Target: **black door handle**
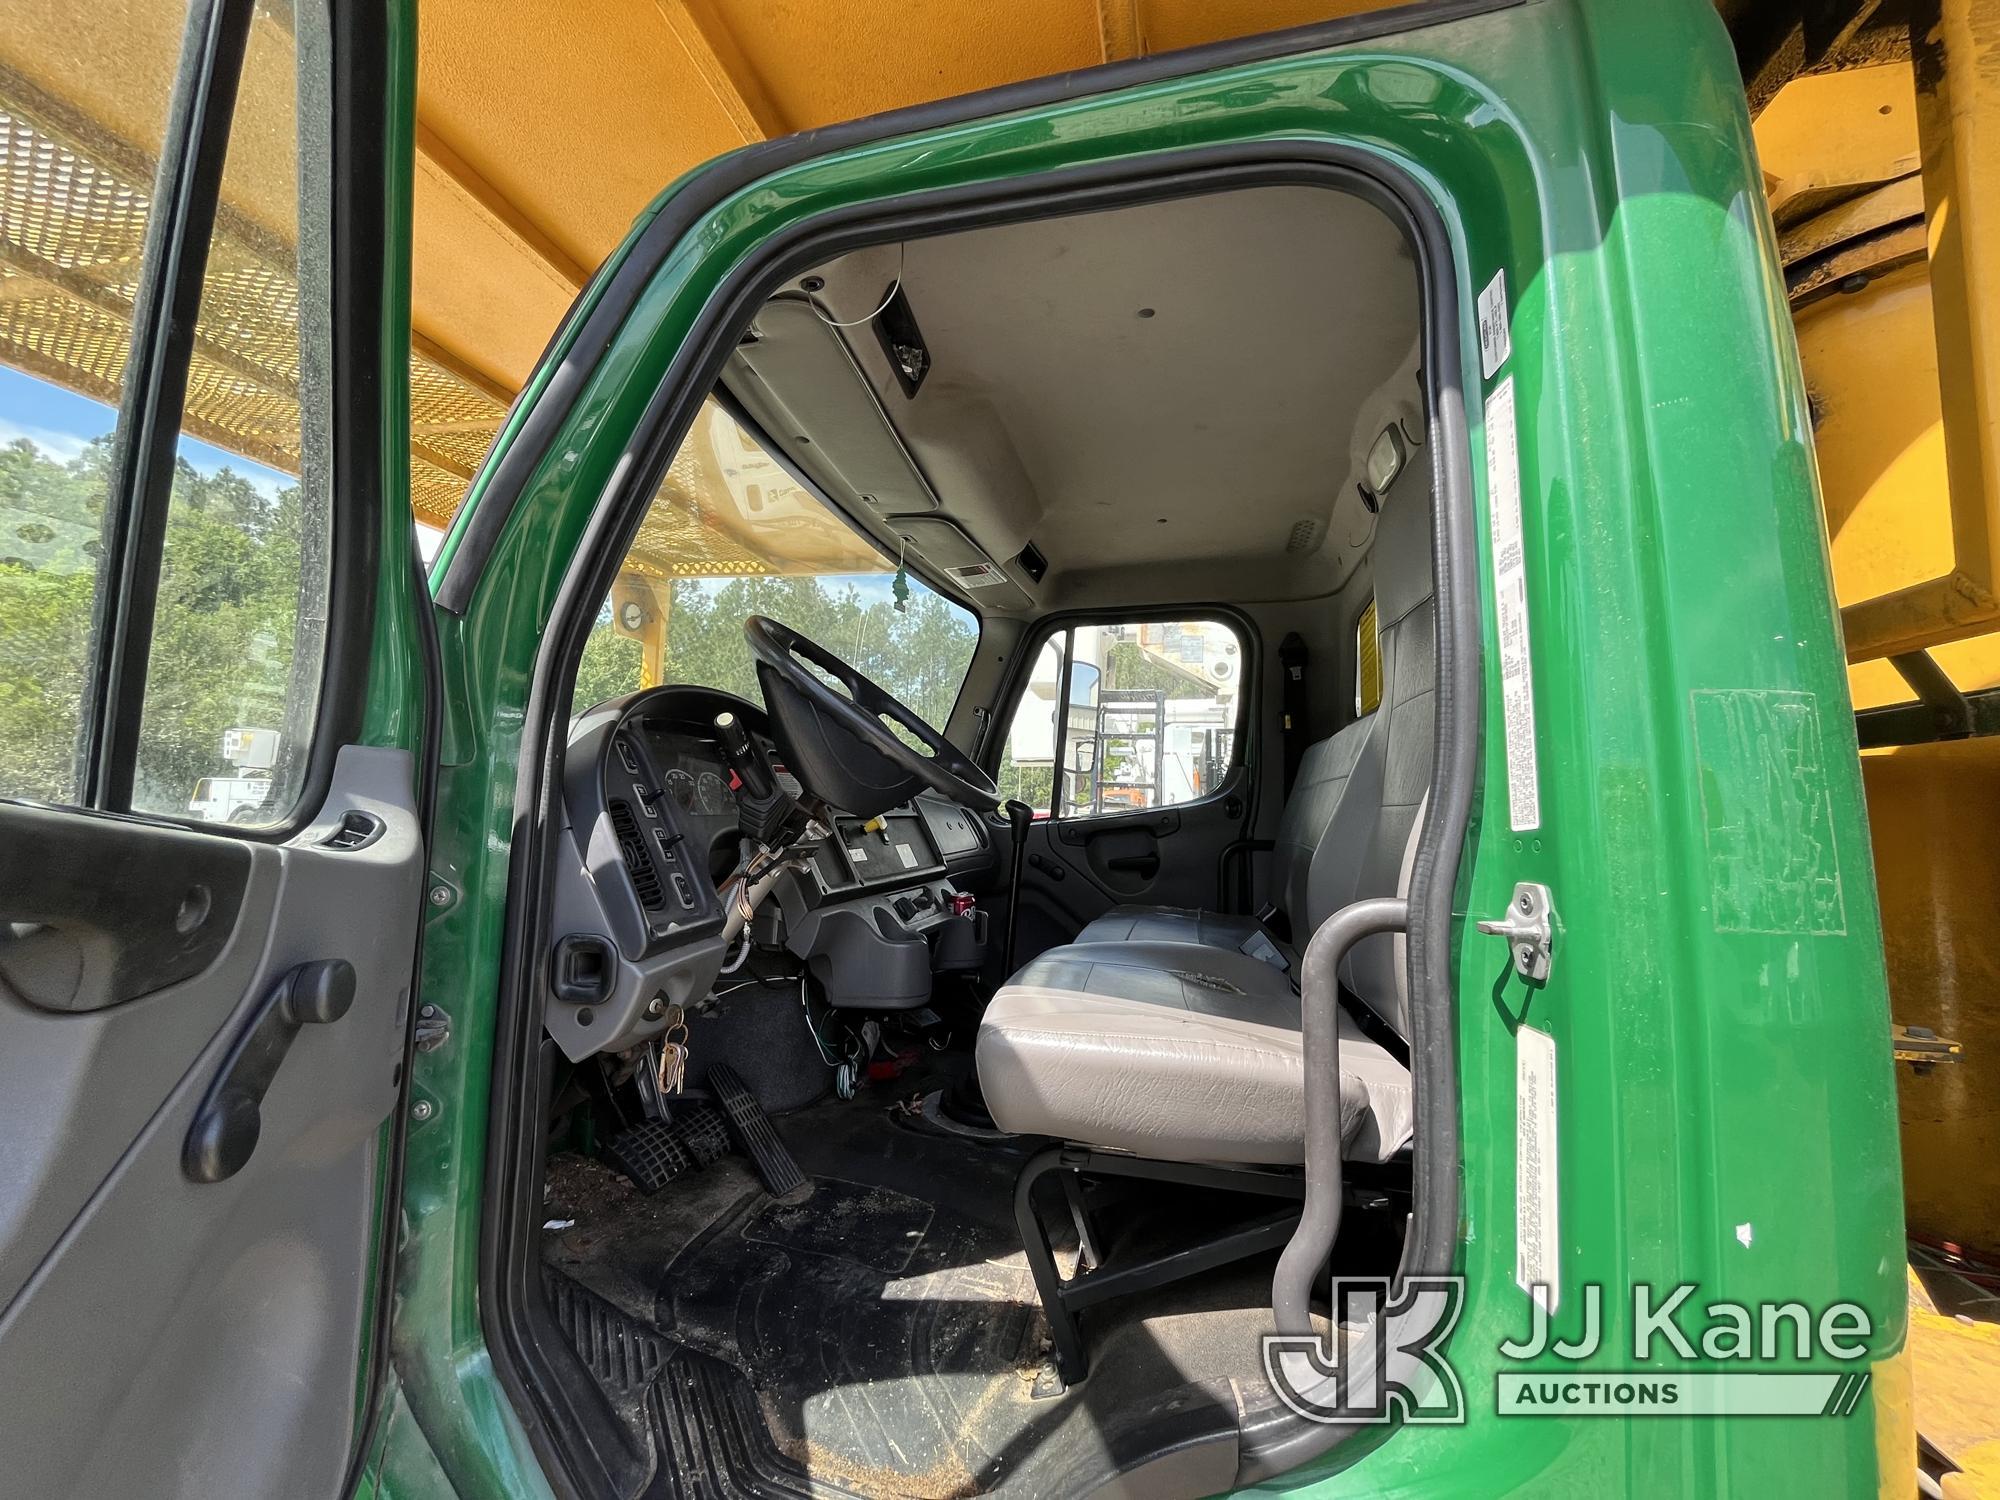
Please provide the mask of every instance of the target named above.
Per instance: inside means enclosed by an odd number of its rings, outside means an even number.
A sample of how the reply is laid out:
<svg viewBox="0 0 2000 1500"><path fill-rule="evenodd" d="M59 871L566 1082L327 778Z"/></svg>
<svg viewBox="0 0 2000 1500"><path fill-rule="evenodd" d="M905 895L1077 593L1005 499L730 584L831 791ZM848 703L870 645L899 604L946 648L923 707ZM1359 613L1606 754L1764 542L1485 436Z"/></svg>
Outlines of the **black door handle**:
<svg viewBox="0 0 2000 1500"><path fill-rule="evenodd" d="M255 1149L261 1129L261 1103L297 1033L307 1024L328 1024L345 1016L355 998L356 976L352 964L343 958L304 962L285 973L266 995L242 1031L196 1113L183 1147L183 1174L196 1183L221 1182L241 1169Z"/></svg>
<svg viewBox="0 0 2000 1500"><path fill-rule="evenodd" d="M1161 858L1156 854L1143 854L1111 857L1106 860L1108 870L1121 873L1135 873L1148 880L1158 873Z"/></svg>

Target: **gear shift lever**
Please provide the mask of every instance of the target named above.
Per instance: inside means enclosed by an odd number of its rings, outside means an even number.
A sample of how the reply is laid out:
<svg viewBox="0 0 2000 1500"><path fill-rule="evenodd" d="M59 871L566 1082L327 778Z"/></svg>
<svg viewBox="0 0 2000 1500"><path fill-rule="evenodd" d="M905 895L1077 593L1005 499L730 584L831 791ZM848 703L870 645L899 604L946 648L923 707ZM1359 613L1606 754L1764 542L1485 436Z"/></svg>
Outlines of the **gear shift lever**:
<svg viewBox="0 0 2000 1500"><path fill-rule="evenodd" d="M1016 939L1027 837L1035 811L1030 806L1017 800L1010 800L1003 804L1012 836L1011 861L1001 977L1002 984L1012 977L1016 962ZM976 1070L967 1070L940 1093L939 1110L949 1119L985 1132L995 1132L997 1128L984 1102Z"/></svg>
<svg viewBox="0 0 2000 1500"><path fill-rule="evenodd" d="M1009 896L1003 954L1003 974L1010 979L1016 968L1016 938L1021 898L1023 870L1026 856L1026 839L1035 811L1027 804L1017 800L1009 800L1004 805L1012 836Z"/></svg>

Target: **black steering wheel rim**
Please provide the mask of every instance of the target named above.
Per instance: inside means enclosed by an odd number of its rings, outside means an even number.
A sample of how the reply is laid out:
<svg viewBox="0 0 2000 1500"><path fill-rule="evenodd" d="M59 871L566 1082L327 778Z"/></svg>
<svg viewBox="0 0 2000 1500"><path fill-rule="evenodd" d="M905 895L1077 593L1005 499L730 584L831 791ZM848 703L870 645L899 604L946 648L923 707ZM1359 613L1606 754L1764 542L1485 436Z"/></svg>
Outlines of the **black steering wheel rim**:
<svg viewBox="0 0 2000 1500"><path fill-rule="evenodd" d="M903 703L844 660L777 620L754 614L744 621L745 636L759 668L770 670L817 711L940 795L980 812L996 811L1002 800L990 776ZM889 729L883 718L891 719L931 749L929 756L919 752ZM806 664L835 678L847 692L838 692Z"/></svg>

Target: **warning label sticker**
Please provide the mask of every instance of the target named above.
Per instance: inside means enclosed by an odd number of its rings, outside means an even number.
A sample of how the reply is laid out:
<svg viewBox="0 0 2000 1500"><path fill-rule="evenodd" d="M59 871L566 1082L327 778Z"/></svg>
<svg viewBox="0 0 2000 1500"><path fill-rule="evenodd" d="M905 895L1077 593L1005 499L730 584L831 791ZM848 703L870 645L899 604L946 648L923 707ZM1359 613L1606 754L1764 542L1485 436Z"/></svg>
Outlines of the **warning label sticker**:
<svg viewBox="0 0 2000 1500"><path fill-rule="evenodd" d="M1496 272L1477 299L1476 316L1478 338L1481 352L1482 378L1489 380L1512 353L1504 270Z"/></svg>
<svg viewBox="0 0 2000 1500"><path fill-rule="evenodd" d="M1517 1028L1517 1223L1516 1282L1551 1314L1559 1302L1559 1219L1557 1152L1556 1048L1552 1036L1525 1026Z"/></svg>
<svg viewBox="0 0 2000 1500"><path fill-rule="evenodd" d="M1509 377L1496 386L1485 402L1486 458L1497 625L1500 656L1511 828L1518 833L1540 828L1538 770L1513 379Z"/></svg>

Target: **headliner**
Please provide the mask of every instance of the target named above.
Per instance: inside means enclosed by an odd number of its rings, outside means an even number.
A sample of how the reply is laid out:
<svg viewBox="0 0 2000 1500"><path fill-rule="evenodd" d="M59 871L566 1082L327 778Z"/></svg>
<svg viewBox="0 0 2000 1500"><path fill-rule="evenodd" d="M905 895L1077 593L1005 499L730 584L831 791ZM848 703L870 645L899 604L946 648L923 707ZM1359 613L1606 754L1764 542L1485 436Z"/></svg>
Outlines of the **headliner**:
<svg viewBox="0 0 2000 1500"><path fill-rule="evenodd" d="M1374 528L1355 488L1368 447L1390 420L1421 432L1416 366L1420 313L1416 270L1400 231L1371 204L1325 187L1258 188L976 230L853 253L803 276L767 305L723 381L793 463L892 554L904 549L939 573L983 557L1004 565L1012 582L967 593L984 612L1033 612L1061 606L1313 597L1336 589L1365 551ZM934 364L914 400L897 385L869 317L899 277ZM1012 560L1031 541L1050 568L1039 587Z"/></svg>

